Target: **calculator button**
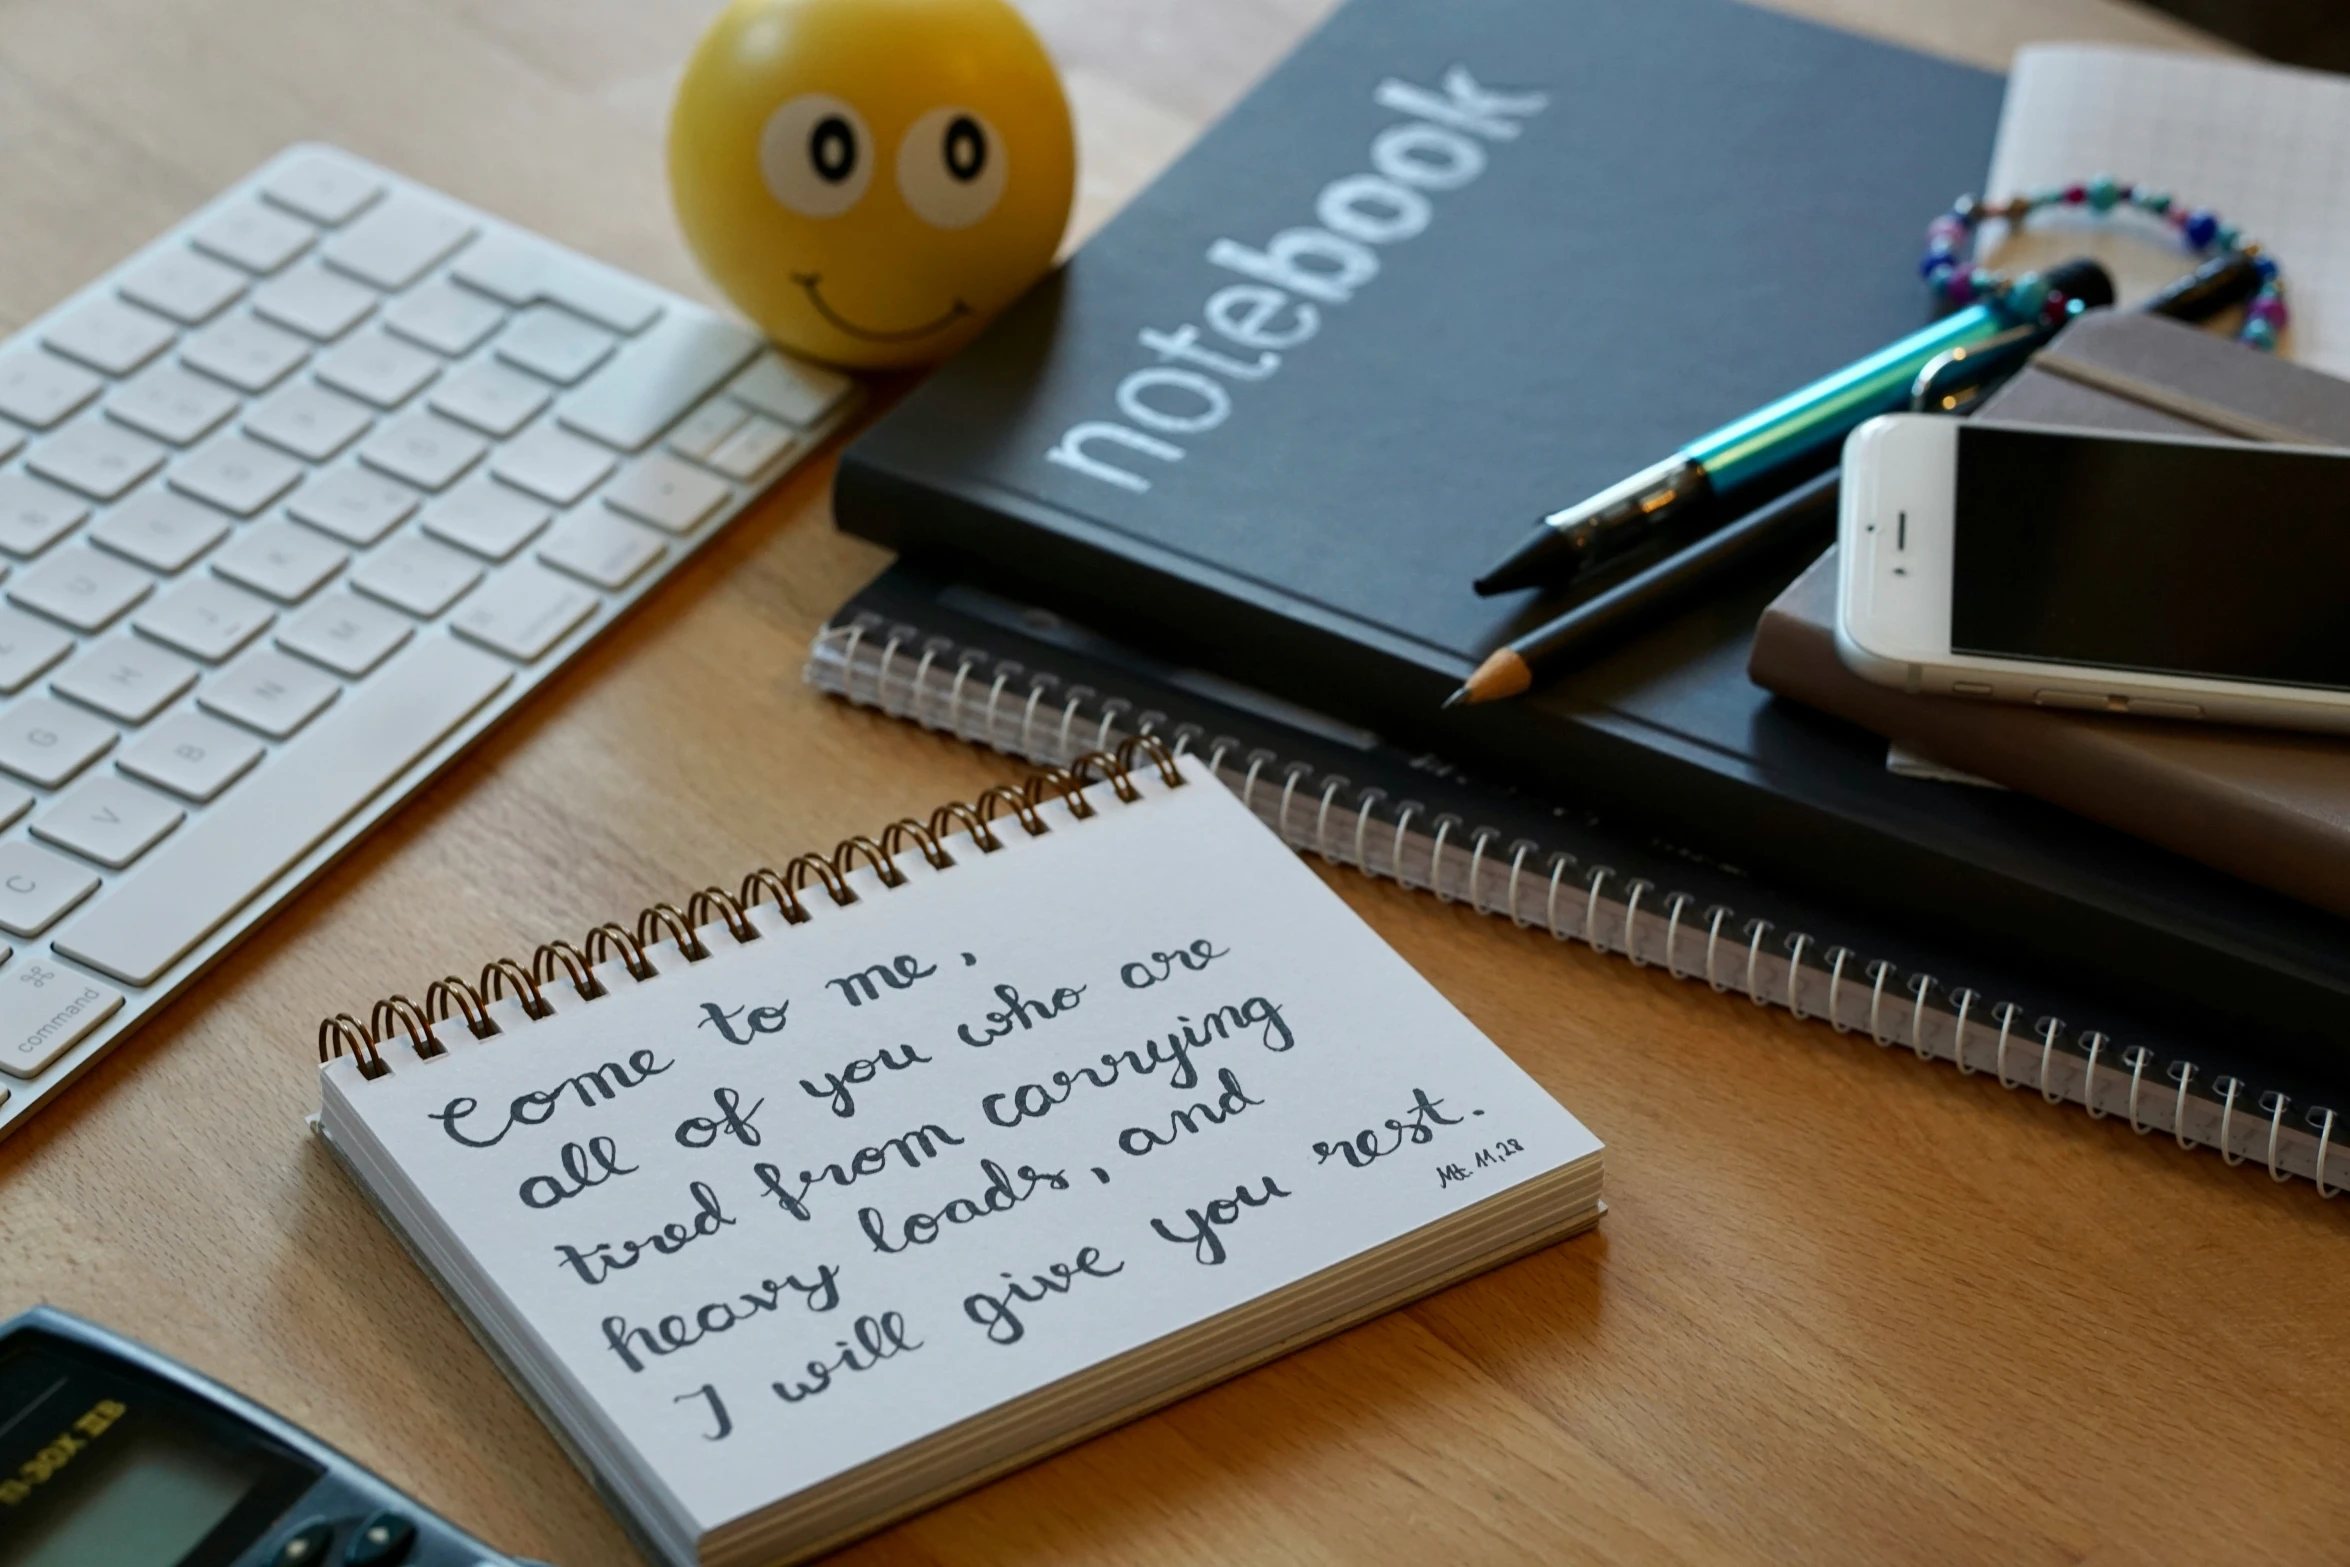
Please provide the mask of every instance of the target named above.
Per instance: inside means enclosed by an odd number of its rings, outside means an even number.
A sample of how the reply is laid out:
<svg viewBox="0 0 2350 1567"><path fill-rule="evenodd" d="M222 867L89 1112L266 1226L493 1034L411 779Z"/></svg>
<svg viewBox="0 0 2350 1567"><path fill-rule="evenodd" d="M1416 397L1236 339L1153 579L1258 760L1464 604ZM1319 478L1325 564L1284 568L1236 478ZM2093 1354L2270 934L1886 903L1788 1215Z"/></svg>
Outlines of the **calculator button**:
<svg viewBox="0 0 2350 1567"><path fill-rule="evenodd" d="M97 874L57 854L22 841L0 842L0 928L24 938L39 934L100 884ZM20 973L7 977L6 986L21 985L24 975ZM18 1043L12 1034L5 1042L9 1047ZM11 1000L22 1000L11 992Z"/></svg>
<svg viewBox="0 0 2350 1567"><path fill-rule="evenodd" d="M29 959L0 975L0 1070L25 1079L35 1076L122 1006L123 994L105 984L38 959ZM0 902L12 896L5 888L13 876L0 872ZM54 856L42 855L60 865L67 863ZM98 878L81 871L93 885ZM42 854L23 845L28 853Z"/></svg>
<svg viewBox="0 0 2350 1567"><path fill-rule="evenodd" d="M331 1545L333 1530L332 1523L318 1522L307 1525L285 1541L271 1560L271 1567L317 1567L326 1561Z"/></svg>
<svg viewBox="0 0 2350 1567"><path fill-rule="evenodd" d="M416 1529L412 1520L396 1513L384 1512L369 1518L354 1533L345 1550L343 1561L346 1567L398 1567L408 1556L416 1540Z"/></svg>

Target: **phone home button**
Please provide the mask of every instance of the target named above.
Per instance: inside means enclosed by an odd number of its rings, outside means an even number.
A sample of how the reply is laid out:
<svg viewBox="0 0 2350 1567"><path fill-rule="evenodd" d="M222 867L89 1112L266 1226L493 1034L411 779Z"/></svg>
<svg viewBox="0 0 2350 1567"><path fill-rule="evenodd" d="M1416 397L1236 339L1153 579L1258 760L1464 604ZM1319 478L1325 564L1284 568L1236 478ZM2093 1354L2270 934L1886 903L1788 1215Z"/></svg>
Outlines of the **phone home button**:
<svg viewBox="0 0 2350 1567"><path fill-rule="evenodd" d="M2127 711L2135 715L2184 720L2201 719L2205 714L2199 704L2175 701L2139 698L2130 698L2127 703Z"/></svg>
<svg viewBox="0 0 2350 1567"><path fill-rule="evenodd" d="M2090 711L2105 711L2109 703L2104 695L2085 691L2057 689L2041 689L2034 694L2034 703L2044 707Z"/></svg>

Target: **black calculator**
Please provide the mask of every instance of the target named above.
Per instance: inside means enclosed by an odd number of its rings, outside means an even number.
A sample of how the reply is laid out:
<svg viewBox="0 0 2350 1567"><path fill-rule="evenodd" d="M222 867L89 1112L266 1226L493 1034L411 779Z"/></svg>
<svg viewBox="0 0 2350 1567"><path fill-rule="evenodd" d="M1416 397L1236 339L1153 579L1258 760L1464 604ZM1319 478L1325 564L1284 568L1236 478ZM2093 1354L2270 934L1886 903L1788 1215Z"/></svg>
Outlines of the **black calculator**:
<svg viewBox="0 0 2350 1567"><path fill-rule="evenodd" d="M518 1567L517 1562L451 1525L335 1449L218 1383L116 1334L57 1310L39 1306L0 1326L0 1567Z"/></svg>

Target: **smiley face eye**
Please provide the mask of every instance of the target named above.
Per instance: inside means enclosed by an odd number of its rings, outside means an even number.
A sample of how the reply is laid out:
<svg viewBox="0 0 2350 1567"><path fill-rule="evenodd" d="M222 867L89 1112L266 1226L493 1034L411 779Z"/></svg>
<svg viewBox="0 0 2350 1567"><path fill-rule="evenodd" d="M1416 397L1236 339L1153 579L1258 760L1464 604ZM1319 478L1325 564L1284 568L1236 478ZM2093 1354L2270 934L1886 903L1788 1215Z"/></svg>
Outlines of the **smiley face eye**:
<svg viewBox="0 0 2350 1567"><path fill-rule="evenodd" d="M914 121L899 145L896 162L897 184L909 207L926 222L941 229L959 229L975 224L995 208L1003 193L1008 175L1008 151L992 126L981 116L966 108L943 106L929 110Z"/></svg>
<svg viewBox="0 0 2350 1567"><path fill-rule="evenodd" d="M831 218L851 210L864 195L872 177L873 139L860 114L845 101L827 94L806 94L788 101L772 111L760 135L760 164L763 181L773 197L788 209L811 218Z"/></svg>

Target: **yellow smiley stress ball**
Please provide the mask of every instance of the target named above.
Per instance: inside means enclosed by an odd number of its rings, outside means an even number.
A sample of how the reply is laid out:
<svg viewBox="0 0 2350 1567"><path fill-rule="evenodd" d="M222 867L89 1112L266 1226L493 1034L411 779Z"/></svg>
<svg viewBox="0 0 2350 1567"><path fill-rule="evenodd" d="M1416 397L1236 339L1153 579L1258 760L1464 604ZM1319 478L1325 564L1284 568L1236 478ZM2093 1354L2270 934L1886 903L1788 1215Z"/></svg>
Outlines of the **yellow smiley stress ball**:
<svg viewBox="0 0 2350 1567"><path fill-rule="evenodd" d="M844 366L879 367L934 361L958 347L1048 268L1070 212L1075 173L1074 134L1059 78L1038 39L1006 0L734 0L705 35L688 65L672 112L668 159L673 200L688 243L711 279L782 346Z"/></svg>

